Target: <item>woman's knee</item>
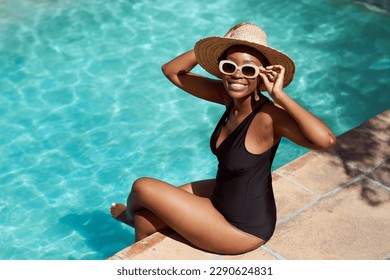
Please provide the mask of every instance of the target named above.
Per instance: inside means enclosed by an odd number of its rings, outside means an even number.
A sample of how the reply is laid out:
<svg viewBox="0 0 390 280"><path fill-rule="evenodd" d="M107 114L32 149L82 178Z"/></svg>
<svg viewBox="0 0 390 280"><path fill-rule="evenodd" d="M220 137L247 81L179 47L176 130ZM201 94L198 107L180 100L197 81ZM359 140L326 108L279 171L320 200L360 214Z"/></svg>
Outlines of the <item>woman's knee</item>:
<svg viewBox="0 0 390 280"><path fill-rule="evenodd" d="M136 179L133 183L131 193L135 194L138 196L141 194L148 188L152 185L152 179L147 177L143 177Z"/></svg>
<svg viewBox="0 0 390 280"><path fill-rule="evenodd" d="M145 189L148 185L147 180L148 182L148 178L140 178L134 181L130 192L127 199L127 209L129 216L134 216L134 212L144 207L142 200L143 195L144 197Z"/></svg>
<svg viewBox="0 0 390 280"><path fill-rule="evenodd" d="M147 182L149 178L145 177L142 177L137 179L133 182L132 189L133 191L137 191L144 186Z"/></svg>

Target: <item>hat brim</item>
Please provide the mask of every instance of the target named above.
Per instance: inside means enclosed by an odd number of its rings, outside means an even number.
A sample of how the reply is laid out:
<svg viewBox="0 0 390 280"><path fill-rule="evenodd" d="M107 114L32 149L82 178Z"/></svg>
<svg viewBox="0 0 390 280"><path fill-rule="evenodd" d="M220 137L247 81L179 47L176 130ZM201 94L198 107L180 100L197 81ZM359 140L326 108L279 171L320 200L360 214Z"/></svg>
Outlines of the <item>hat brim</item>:
<svg viewBox="0 0 390 280"><path fill-rule="evenodd" d="M219 69L218 65L221 55L229 48L236 45L244 45L255 49L265 56L271 65L282 65L285 69L285 74L283 87L287 86L292 82L295 72L295 65L291 58L290 58L285 54L277 50L267 46L254 43L248 41L230 38L215 36L200 39L195 45L194 50L198 64L208 72L218 78L222 79L222 74ZM263 83L259 88L263 91L266 89Z"/></svg>

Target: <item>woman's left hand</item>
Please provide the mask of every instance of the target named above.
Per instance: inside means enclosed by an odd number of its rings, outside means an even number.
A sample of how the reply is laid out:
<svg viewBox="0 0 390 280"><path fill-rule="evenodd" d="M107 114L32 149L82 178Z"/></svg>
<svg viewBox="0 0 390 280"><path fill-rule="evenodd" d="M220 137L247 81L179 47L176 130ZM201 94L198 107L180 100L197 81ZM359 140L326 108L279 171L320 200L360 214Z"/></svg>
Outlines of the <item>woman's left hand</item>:
<svg viewBox="0 0 390 280"><path fill-rule="evenodd" d="M263 80L263 81L268 92L271 96L273 98L275 98L279 93L283 91L283 85L284 81L285 69L283 66L279 65L272 65L270 66L265 67L267 68L261 67L260 68L260 75Z"/></svg>
<svg viewBox="0 0 390 280"><path fill-rule="evenodd" d="M328 149L336 143L336 139L333 133L324 123L301 106L286 94L283 90L284 77L285 73L285 68L280 65L270 65L272 66L262 67L259 68L262 79L268 92L272 98L284 110L275 110L274 121L275 135L283 136L300 145L312 149Z"/></svg>

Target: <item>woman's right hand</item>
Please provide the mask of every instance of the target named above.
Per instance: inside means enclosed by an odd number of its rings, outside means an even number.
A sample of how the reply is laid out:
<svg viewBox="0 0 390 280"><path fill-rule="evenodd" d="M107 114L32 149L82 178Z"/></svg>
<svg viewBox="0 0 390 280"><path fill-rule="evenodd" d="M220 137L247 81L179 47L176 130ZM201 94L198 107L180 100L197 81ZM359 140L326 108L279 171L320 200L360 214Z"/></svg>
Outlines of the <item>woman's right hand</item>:
<svg viewBox="0 0 390 280"><path fill-rule="evenodd" d="M254 24L252 23L240 23L238 24L233 27L226 33L224 37L231 37L231 36L234 32L235 30L241 26L248 24Z"/></svg>

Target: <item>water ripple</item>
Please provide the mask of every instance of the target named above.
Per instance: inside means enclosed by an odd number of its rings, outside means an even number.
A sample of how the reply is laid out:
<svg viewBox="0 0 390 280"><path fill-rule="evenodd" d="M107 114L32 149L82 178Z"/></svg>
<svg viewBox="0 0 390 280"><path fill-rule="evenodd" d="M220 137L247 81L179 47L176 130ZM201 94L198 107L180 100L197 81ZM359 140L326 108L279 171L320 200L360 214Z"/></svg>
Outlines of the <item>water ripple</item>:
<svg viewBox="0 0 390 280"><path fill-rule="evenodd" d="M104 259L133 242L134 232L114 221L107 211L112 201L125 201L133 180L141 176L153 176L177 185L215 176L216 161L209 149L209 136L223 111L222 107L194 99L173 86L161 73L161 65L178 54L192 48L200 37L224 34L230 26L242 21L258 23L268 32L270 45L287 53L296 61L297 71L293 84L287 88L288 93L311 111L322 118L336 133L340 134L390 107L389 92L389 18L377 13L371 13L352 3L344 1L241 1L239 5L232 1L165 1L158 5L152 0L128 1L123 0L97 1L14 0L0 2L0 117L0 177L3 202L0 206L0 259ZM283 139L274 167L284 164L307 151ZM205 74L198 66L194 71Z"/></svg>

